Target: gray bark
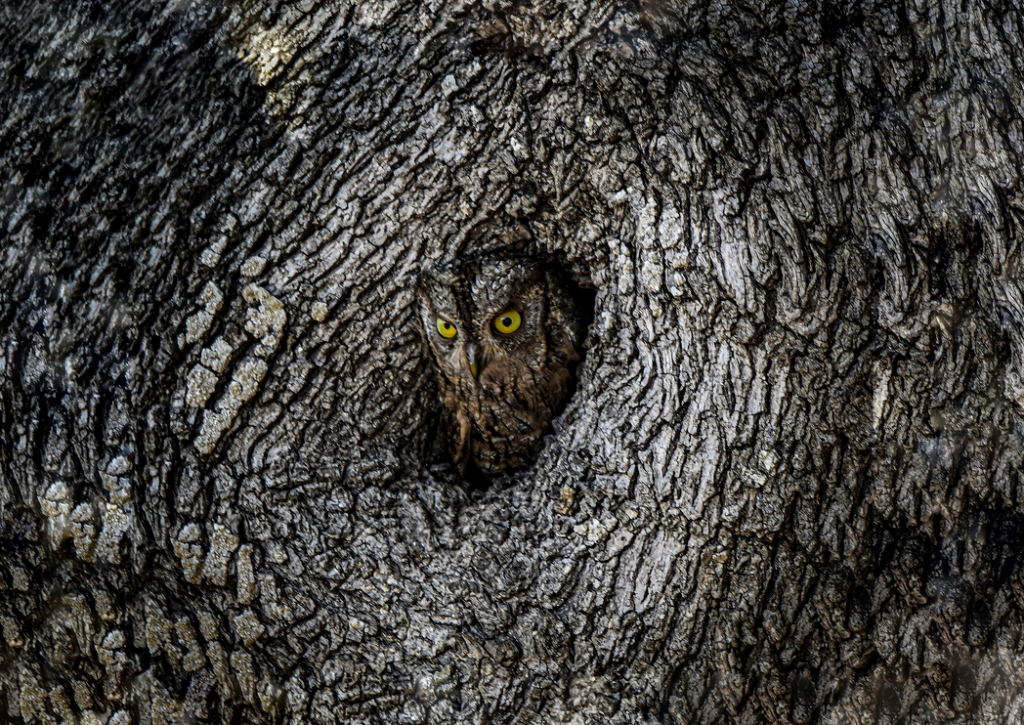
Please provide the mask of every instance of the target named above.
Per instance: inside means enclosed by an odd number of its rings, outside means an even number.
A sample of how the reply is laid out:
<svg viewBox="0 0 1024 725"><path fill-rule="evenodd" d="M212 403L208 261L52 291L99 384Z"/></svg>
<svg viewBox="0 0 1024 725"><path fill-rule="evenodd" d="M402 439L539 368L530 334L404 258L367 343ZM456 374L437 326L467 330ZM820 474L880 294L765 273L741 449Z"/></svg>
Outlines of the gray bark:
<svg viewBox="0 0 1024 725"><path fill-rule="evenodd" d="M24 722L611 723L1012 723L1024 720L1020 481L1024 427L1024 294L1021 283L1024 15L1014 2L790 2L470 3L133 0L75 4L8 1L0 11L0 396L0 714ZM473 493L430 455L436 393L416 326L411 285L423 268L498 243L557 258L597 295L579 387L536 465Z"/></svg>

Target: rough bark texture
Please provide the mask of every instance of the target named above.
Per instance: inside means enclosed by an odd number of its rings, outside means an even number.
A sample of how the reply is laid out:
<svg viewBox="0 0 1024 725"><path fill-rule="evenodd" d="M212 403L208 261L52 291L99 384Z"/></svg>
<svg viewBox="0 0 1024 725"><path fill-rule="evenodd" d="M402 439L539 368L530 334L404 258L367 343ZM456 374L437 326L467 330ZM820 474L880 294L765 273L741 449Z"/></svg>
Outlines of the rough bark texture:
<svg viewBox="0 0 1024 725"><path fill-rule="evenodd" d="M1024 292L1021 281L1024 136L1024 8L1011 2L968 0L535 2L315 2L148 0L50 3L8 0L0 10L0 714L25 722L608 723L1015 723L1024 719L1021 466L1024 455ZM431 454L437 395L416 327L411 284L425 267L495 243L556 257L597 294L578 390L534 467L471 493Z"/></svg>

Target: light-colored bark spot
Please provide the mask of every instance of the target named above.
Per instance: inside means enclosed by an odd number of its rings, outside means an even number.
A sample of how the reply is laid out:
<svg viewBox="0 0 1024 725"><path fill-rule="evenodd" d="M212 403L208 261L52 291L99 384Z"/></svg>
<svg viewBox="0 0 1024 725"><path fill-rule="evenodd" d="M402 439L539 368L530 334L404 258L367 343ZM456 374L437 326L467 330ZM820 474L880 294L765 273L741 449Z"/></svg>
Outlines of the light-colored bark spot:
<svg viewBox="0 0 1024 725"><path fill-rule="evenodd" d="M105 668L109 676L117 676L127 663L127 657L124 649L126 640L122 631L116 629L109 632L103 639L96 649L98 659Z"/></svg>
<svg viewBox="0 0 1024 725"><path fill-rule="evenodd" d="M228 666L228 660L223 645L214 639L209 641L206 652L209 659L221 690L225 692L232 692L234 687Z"/></svg>
<svg viewBox="0 0 1024 725"><path fill-rule="evenodd" d="M201 538L201 530L198 525L191 523L182 527L176 536L171 537L172 549L181 562L186 580L194 584L201 583L203 552L200 542Z"/></svg>
<svg viewBox="0 0 1024 725"><path fill-rule="evenodd" d="M199 621L200 633L204 639L211 642L216 640L219 632L219 627L218 620L208 611L200 610L195 613Z"/></svg>
<svg viewBox="0 0 1024 725"><path fill-rule="evenodd" d="M574 527L574 532L584 538L588 547L593 546L602 541L618 524L617 520L613 517L608 517L603 520L595 519L590 520Z"/></svg>
<svg viewBox="0 0 1024 725"><path fill-rule="evenodd" d="M202 427L194 442L195 447L200 453L207 455L211 453L220 437L230 424L230 417L216 411L208 410L204 415Z"/></svg>
<svg viewBox="0 0 1024 725"><path fill-rule="evenodd" d="M182 661L183 668L188 672L197 672L205 666L206 659L199 644L193 625L187 617L181 617L175 623L175 630L178 640L185 649L185 654Z"/></svg>
<svg viewBox="0 0 1024 725"><path fill-rule="evenodd" d="M13 618L6 615L0 615L0 628L2 628L4 640L10 648L15 649L21 648L24 644L21 628L17 621Z"/></svg>
<svg viewBox="0 0 1024 725"><path fill-rule="evenodd" d="M277 76L281 69L291 61L295 50L287 34L276 28L256 31L241 43L237 51L238 57L253 70L256 82L261 86L265 86Z"/></svg>
<svg viewBox="0 0 1024 725"><path fill-rule="evenodd" d="M147 601L145 609L146 623L145 632L147 649L153 654L157 654L164 649L167 644L171 642L172 624L163 611L154 601Z"/></svg>
<svg viewBox="0 0 1024 725"><path fill-rule="evenodd" d="M17 566L13 566L10 571L13 587L16 591L27 592L31 589L31 582L26 571L21 567Z"/></svg>
<svg viewBox="0 0 1024 725"><path fill-rule="evenodd" d="M231 667L235 674L243 698L248 702L252 702L255 697L255 675L252 656L244 652L234 652L230 657Z"/></svg>
<svg viewBox="0 0 1024 725"><path fill-rule="evenodd" d="M875 386L875 390L872 402L873 424L876 430L879 428L884 414L885 408L889 395L889 384L892 371L890 363L883 366L876 366L876 373L877 377Z"/></svg>
<svg viewBox="0 0 1024 725"><path fill-rule="evenodd" d="M203 365L197 364L189 373L187 377L186 402L190 407L203 407L214 392L218 379L215 373Z"/></svg>
<svg viewBox="0 0 1024 725"><path fill-rule="evenodd" d="M458 90L458 84L454 76L455 75L448 74L443 80L441 85L442 91L446 97L449 97Z"/></svg>
<svg viewBox="0 0 1024 725"><path fill-rule="evenodd" d="M217 586L226 586L228 564L234 552L239 547L239 540L237 536L223 525L214 524L210 548L205 560L203 573L206 578Z"/></svg>
<svg viewBox="0 0 1024 725"><path fill-rule="evenodd" d="M261 679L258 693L260 705L266 713L273 712L278 708L283 690L279 685L265 676Z"/></svg>
<svg viewBox="0 0 1024 725"><path fill-rule="evenodd" d="M42 512L45 516L52 518L68 516L71 512L71 493L66 484L62 480L52 484L39 499Z"/></svg>
<svg viewBox="0 0 1024 725"><path fill-rule="evenodd" d="M46 701L46 691L35 685L34 677L33 679L25 682L21 685L20 692L20 711L24 722L31 722L37 720L37 715L43 718L47 718Z"/></svg>
<svg viewBox="0 0 1024 725"><path fill-rule="evenodd" d="M261 257L254 256L247 259L241 266L240 271L243 276L252 278L257 277L262 273L266 266L267 260Z"/></svg>
<svg viewBox="0 0 1024 725"><path fill-rule="evenodd" d="M262 359L250 358L243 361L234 372L227 391L217 404L217 410L207 410L204 415L202 426L194 444L201 453L210 454L223 433L230 426L243 404L253 397L267 371L267 365Z"/></svg>
<svg viewBox="0 0 1024 725"><path fill-rule="evenodd" d="M199 296L199 300L208 312L215 313L219 311L223 302L223 295L217 286L211 281L206 284Z"/></svg>
<svg viewBox="0 0 1024 725"><path fill-rule="evenodd" d="M65 722L73 722L74 714L70 706L70 702L63 686L58 685L50 689L49 697L52 709L58 713Z"/></svg>
<svg viewBox="0 0 1024 725"><path fill-rule="evenodd" d="M214 318L214 316L204 310L200 310L186 319L186 330L185 341L190 344L199 340L208 330Z"/></svg>
<svg viewBox="0 0 1024 725"><path fill-rule="evenodd" d="M520 136L516 135L512 135L509 139L510 148L515 156L519 159L524 161L530 159L530 152L525 140Z"/></svg>
<svg viewBox="0 0 1024 725"><path fill-rule="evenodd" d="M260 587L260 600L264 613L276 620L280 620L288 617L290 612L288 607L281 604L279 600L276 580L273 574L268 573L261 575L259 583Z"/></svg>
<svg viewBox="0 0 1024 725"><path fill-rule="evenodd" d="M243 298L252 306L248 311L244 327L248 333L261 340L264 346L271 351L277 347L280 341L280 337L287 319L284 304L265 289L255 284L250 284L243 291Z"/></svg>
<svg viewBox="0 0 1024 725"><path fill-rule="evenodd" d="M71 532L78 557L86 561L93 561L92 547L95 539L96 531L94 523L94 510L90 504L81 503L73 511L71 517Z"/></svg>
<svg viewBox="0 0 1024 725"><path fill-rule="evenodd" d="M121 541L131 528L132 520L128 513L115 504L107 507L103 515L103 527L97 542L95 556L100 559L108 561L114 564L120 563L120 545Z"/></svg>
<svg viewBox="0 0 1024 725"><path fill-rule="evenodd" d="M186 332L185 339L187 343L193 343L199 340L209 329L216 314L220 310L223 303L223 295L217 286L212 282L208 282L199 296L199 301L204 305L203 309L190 316L186 321Z"/></svg>
<svg viewBox="0 0 1024 725"><path fill-rule="evenodd" d="M250 646L266 633L266 629L252 609L247 608L244 612L234 618L235 629L238 636L247 646Z"/></svg>
<svg viewBox="0 0 1024 725"><path fill-rule="evenodd" d="M227 237L222 235L214 240L209 247L202 252L199 259L200 263L211 268L215 267L219 262L223 251L227 243Z"/></svg>
<svg viewBox="0 0 1024 725"><path fill-rule="evenodd" d="M234 415L244 402L248 401L255 393L267 370L267 366L264 361L257 359L252 359L243 362L234 372L227 396L220 406L222 410L228 410Z"/></svg>
<svg viewBox="0 0 1024 725"><path fill-rule="evenodd" d="M108 493L109 501L112 505L119 506L125 505L131 499L131 482L129 478L122 476L112 476L106 473L100 472L99 477L104 488Z"/></svg>
<svg viewBox="0 0 1024 725"><path fill-rule="evenodd" d="M326 304L322 302L316 302L312 305L310 314L313 320L317 322L324 322L328 313L328 308Z"/></svg>
<svg viewBox="0 0 1024 725"><path fill-rule="evenodd" d="M112 476L120 476L128 473L131 469L131 464L128 458L122 455L118 455L111 459L106 468L106 472Z"/></svg>
<svg viewBox="0 0 1024 725"><path fill-rule="evenodd" d="M254 569L252 559L253 548L251 544L245 544L239 548L236 566L237 586L237 598L240 604L249 604L255 599L256 587Z"/></svg>
<svg viewBox="0 0 1024 725"><path fill-rule="evenodd" d="M222 338L218 338L208 347L202 350L201 355L201 361L204 366L217 373L223 372L226 368L234 349Z"/></svg>

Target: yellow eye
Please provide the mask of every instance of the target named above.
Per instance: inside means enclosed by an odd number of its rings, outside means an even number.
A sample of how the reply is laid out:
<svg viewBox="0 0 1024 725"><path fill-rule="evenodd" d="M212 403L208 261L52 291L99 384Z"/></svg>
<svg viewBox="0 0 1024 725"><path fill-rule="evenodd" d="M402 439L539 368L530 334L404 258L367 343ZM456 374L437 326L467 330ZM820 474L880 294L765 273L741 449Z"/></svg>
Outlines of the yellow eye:
<svg viewBox="0 0 1024 725"><path fill-rule="evenodd" d="M511 310L501 314L495 318L494 323L495 328L500 332L505 334L509 334L516 331L520 327L521 321L521 315L517 312Z"/></svg>
<svg viewBox="0 0 1024 725"><path fill-rule="evenodd" d="M447 339L454 338L457 334L457 328L449 322L441 318L437 318L436 322L438 331L441 336Z"/></svg>

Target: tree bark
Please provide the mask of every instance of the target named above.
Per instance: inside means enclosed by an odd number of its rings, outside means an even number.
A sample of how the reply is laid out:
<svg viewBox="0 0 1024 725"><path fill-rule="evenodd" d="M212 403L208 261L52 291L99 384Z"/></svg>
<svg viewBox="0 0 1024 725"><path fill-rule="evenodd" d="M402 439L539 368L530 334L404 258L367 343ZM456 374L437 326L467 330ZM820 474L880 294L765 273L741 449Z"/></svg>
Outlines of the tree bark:
<svg viewBox="0 0 1024 725"><path fill-rule="evenodd" d="M1014 723L1024 718L1021 464L1024 459L1024 291L1021 284L1024 10L1018 2L688 2L304 2L175 0L43 3L11 0L0 10L0 337L0 718L36 723L306 722L325 723ZM472 491L432 452L437 395L418 332L411 286L424 268L497 244L553 258L597 295L577 390L535 465Z"/></svg>

